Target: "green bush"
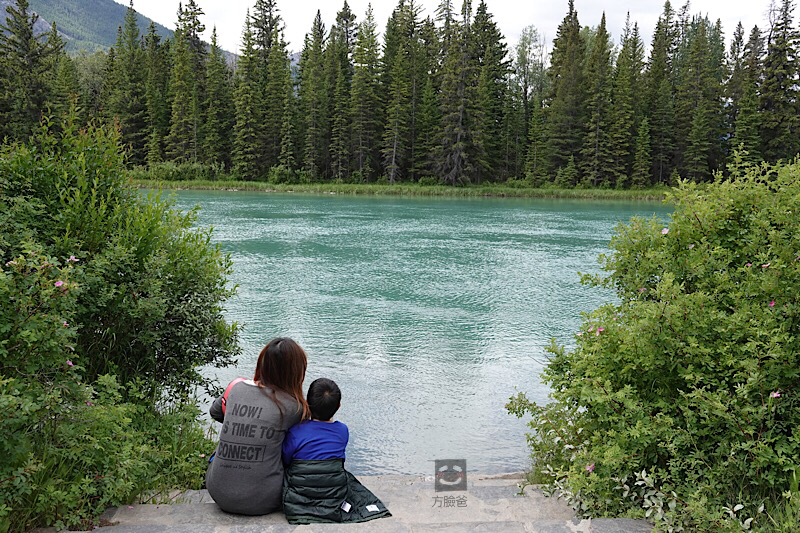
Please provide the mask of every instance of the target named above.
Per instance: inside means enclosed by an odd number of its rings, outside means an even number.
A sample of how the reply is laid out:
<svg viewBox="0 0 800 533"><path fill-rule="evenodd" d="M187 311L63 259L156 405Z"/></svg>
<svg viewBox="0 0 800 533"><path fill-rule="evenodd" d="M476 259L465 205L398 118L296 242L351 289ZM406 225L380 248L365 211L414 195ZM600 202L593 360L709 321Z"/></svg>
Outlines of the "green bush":
<svg viewBox="0 0 800 533"><path fill-rule="evenodd" d="M232 261L210 242L210 232L191 229L194 213L182 214L156 196L145 198L129 186L116 133L103 127L80 132L68 120L57 137L45 125L30 145L5 146L0 153L0 407L4 413L0 420L0 533L50 525L88 529L97 513L143 494L200 485L207 462L199 456L211 450L193 395L199 385L213 390L216 385L198 374L202 365L222 366L233 362L237 353L237 327L224 322L222 305L233 289L226 284Z"/></svg>
<svg viewBox="0 0 800 533"><path fill-rule="evenodd" d="M219 181L227 179L228 175L224 167L218 164L189 163L162 162L144 167L135 167L129 170L130 176L134 179L151 179L165 181Z"/></svg>
<svg viewBox="0 0 800 533"><path fill-rule="evenodd" d="M800 470L800 275L800 163L777 167L734 168L730 179L718 178L714 184L702 186L684 182L669 196L676 209L668 225L657 219L636 219L619 227L611 242L612 254L600 258L606 276L584 277L585 283L615 289L619 301L588 314L571 350L554 345L543 379L552 387L552 403L535 406L520 394L507 407L516 415L533 414L529 437L536 478L545 480L584 516L645 515L666 530L701 530L773 527L771 516L787 515L799 496L790 481Z"/></svg>

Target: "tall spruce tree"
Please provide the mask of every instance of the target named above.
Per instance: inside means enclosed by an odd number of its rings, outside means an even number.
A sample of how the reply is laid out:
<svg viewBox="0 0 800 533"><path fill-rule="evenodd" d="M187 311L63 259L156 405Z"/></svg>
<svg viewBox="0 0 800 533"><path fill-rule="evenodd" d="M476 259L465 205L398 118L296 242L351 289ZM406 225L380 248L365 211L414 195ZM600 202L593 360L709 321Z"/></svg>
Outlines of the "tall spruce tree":
<svg viewBox="0 0 800 533"><path fill-rule="evenodd" d="M715 138L719 135L714 129L716 106L716 86L712 68L713 62L709 37L709 24L706 18L696 17L686 32L687 46L686 56L681 63L681 69L677 76L678 82L676 102L678 146L682 161L681 168L685 177L699 181L709 178L712 170L712 156Z"/></svg>
<svg viewBox="0 0 800 533"><path fill-rule="evenodd" d="M609 136L611 160L610 171L612 181L619 187L629 186L628 180L631 173L635 148L634 143L637 122L640 118L637 112L640 108L639 99L642 64L642 46L638 36L638 27L631 28L628 17L622 39L622 45L615 65L611 98L612 102L610 117Z"/></svg>
<svg viewBox="0 0 800 533"><path fill-rule="evenodd" d="M773 21L769 32L766 56L764 60L760 100L762 154L767 161L773 162L795 156L800 148L800 116L798 112L798 50L798 32L792 21L794 5L792 0L782 0L779 7L774 7L771 17Z"/></svg>
<svg viewBox="0 0 800 533"><path fill-rule="evenodd" d="M147 123L149 132L147 142L147 153L146 160L150 165L164 160L164 141L169 131L170 108L168 98L169 73L168 56L168 45L161 43L161 38L156 32L155 23L151 22L144 40L145 86L145 96L147 107Z"/></svg>
<svg viewBox="0 0 800 533"><path fill-rule="evenodd" d="M353 137L353 158L351 168L365 180L371 180L380 167L378 159L378 149L380 141L380 112L379 77L379 48L376 23L370 3L363 21L359 24L354 52L354 72L351 91L351 111L350 115Z"/></svg>
<svg viewBox="0 0 800 533"><path fill-rule="evenodd" d="M471 60L477 64L479 69L479 82L476 96L480 113L480 123L481 143L485 152L485 163L490 177L496 178L503 159L503 141L504 106L507 81L506 77L510 67L507 57L508 52L502 34L488 9L485 0L480 0L472 23L469 41Z"/></svg>
<svg viewBox="0 0 800 533"><path fill-rule="evenodd" d="M311 31L306 37L299 67L300 71L300 103L303 120L303 133L304 137L303 154L303 168L313 177L320 178L325 169L328 150L327 128L328 122L328 95L325 74L324 56L325 48L325 29L319 10L314 20Z"/></svg>
<svg viewBox="0 0 800 533"><path fill-rule="evenodd" d="M726 132L732 137L735 129L735 125L745 88L744 49L745 44L744 39L744 29L742 23L739 22L734 32L727 59L729 76L725 84L725 94L728 104L726 108Z"/></svg>
<svg viewBox="0 0 800 533"><path fill-rule="evenodd" d="M674 167L675 147L675 119L673 89L673 69L672 60L676 46L675 39L674 14L670 3L666 0L662 14L658 20L653 37L650 57L646 77L646 106L649 111L649 123L651 134L651 151L653 159L653 172L654 182L658 184L667 183Z"/></svg>
<svg viewBox="0 0 800 533"><path fill-rule="evenodd" d="M203 160L209 163L230 167L231 141L232 130L233 104L231 82L231 77L226 61L218 44L216 27L213 28L210 53L207 66L207 101L205 105L206 115L203 125L205 129L203 137Z"/></svg>
<svg viewBox="0 0 800 533"><path fill-rule="evenodd" d="M127 10L123 27L119 34L116 47L117 57L114 64L116 69L115 78L116 85L110 103L111 118L119 124L122 144L128 148L129 161L135 165L144 164L149 130L147 120L147 103L145 89L145 71L142 67L144 53L138 27L136 12L131 1Z"/></svg>
<svg viewBox="0 0 800 533"><path fill-rule="evenodd" d="M351 100L351 88L354 71L353 56L355 44L356 19L346 0L337 15L335 25L332 27L328 45L332 60L331 64L332 72L330 78L333 90L331 125L330 159L333 178L341 180L349 177L350 173L351 135L351 118L350 114Z"/></svg>
<svg viewBox="0 0 800 533"><path fill-rule="evenodd" d="M484 173L486 164L480 129L480 112L476 96L479 74L479 65L470 52L471 21L472 13L470 0L464 0L460 21L454 20L449 22L449 34L444 34L443 39L445 48L442 71L441 103L442 117L438 163L438 169L443 180L447 183L454 185L478 183Z"/></svg>
<svg viewBox="0 0 800 533"><path fill-rule="evenodd" d="M636 138L634 161L631 176L631 186L638 188L643 188L651 185L650 180L652 175L651 170L650 135L649 122L646 116L640 122Z"/></svg>
<svg viewBox="0 0 800 533"><path fill-rule="evenodd" d="M286 42L280 29L276 28L273 35L267 70L266 84L262 94L263 121L262 138L264 143L261 147L263 154L261 165L266 169L279 164L283 144L284 124L288 111L288 94L286 86L286 80L290 70L290 66Z"/></svg>
<svg viewBox="0 0 800 533"><path fill-rule="evenodd" d="M759 100L758 96L762 79L762 62L764 51L764 42L759 28L755 25L744 48L742 62L742 94L737 111L733 134L732 145L732 150L743 150L741 156L746 162L755 163L762 159L761 152Z"/></svg>
<svg viewBox="0 0 800 533"><path fill-rule="evenodd" d="M593 186L607 187L615 184L613 168L614 162L611 139L609 134L611 115L611 54L609 36L606 27L605 13L603 13L600 24L596 30L588 56L586 69L587 97L586 114L587 120L585 137L581 153L584 181Z"/></svg>
<svg viewBox="0 0 800 533"><path fill-rule="evenodd" d="M239 179L250 180L255 180L259 178L258 127L260 119L257 112L258 77L257 58L254 41L250 14L248 10L243 33L241 53L238 62L235 96L235 123L233 147L233 170Z"/></svg>
<svg viewBox="0 0 800 533"><path fill-rule="evenodd" d="M567 14L559 26L552 50L550 67L548 73L551 89L546 101L549 149L550 162L549 167L555 170L566 166L572 157L573 165L578 165L574 156L578 155L583 144L585 133L585 116L586 86L584 72L584 61L586 50L586 45L578 19L574 4L574 0L570 0Z"/></svg>
<svg viewBox="0 0 800 533"><path fill-rule="evenodd" d="M4 101L0 106L0 110L3 114L0 118L0 135L14 139L26 139L38 124L49 97L48 70L52 68L52 59L62 53L57 40L48 38L49 34L36 34L34 28L39 16L28 11L29 5L28 0L16 0L15 5L10 5L6 8L7 16L4 24L0 26L0 53L5 71L5 81L4 94L0 95Z"/></svg>
<svg viewBox="0 0 800 533"><path fill-rule="evenodd" d="M525 171L527 179L535 186L541 186L546 182L550 168L549 163L552 159L548 153L550 145L547 138L548 132L548 128L544 121L544 111L541 107L541 103L535 100L531 112L531 118L528 130L528 144Z"/></svg>

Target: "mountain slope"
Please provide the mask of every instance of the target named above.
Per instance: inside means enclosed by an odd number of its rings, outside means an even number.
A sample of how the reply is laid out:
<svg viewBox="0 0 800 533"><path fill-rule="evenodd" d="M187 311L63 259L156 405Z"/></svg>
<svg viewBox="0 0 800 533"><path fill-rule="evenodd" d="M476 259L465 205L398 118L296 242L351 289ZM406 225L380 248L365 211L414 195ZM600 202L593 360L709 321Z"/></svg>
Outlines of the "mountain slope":
<svg viewBox="0 0 800 533"><path fill-rule="evenodd" d="M51 23L55 21L69 52L105 50L116 43L117 29L123 24L127 7L117 3L113 0L29 0L30 11L38 13L40 18L36 25L37 32L42 33L49 31ZM0 0L0 20L4 25L7 13L5 7L16 4L15 0ZM150 20L137 12L140 31L143 35L148 29ZM156 31L163 37L171 37L174 32L156 23Z"/></svg>
<svg viewBox="0 0 800 533"><path fill-rule="evenodd" d="M59 30L64 35L68 51L86 50L91 51L106 49L116 44L117 28L123 25L127 7L112 0L30 0L31 9L36 12L49 23L55 21ZM151 20L137 13L140 32L146 33ZM163 26L156 24L156 31L163 37L171 37L173 32Z"/></svg>

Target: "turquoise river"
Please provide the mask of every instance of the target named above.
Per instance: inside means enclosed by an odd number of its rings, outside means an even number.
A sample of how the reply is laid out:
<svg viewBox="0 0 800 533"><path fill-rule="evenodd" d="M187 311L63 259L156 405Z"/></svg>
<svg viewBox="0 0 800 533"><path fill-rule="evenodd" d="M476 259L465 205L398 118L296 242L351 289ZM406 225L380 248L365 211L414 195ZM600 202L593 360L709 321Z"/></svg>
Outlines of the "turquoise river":
<svg viewBox="0 0 800 533"><path fill-rule="evenodd" d="M233 256L238 294L228 303L228 318L242 324L242 355L238 367L214 371L224 383L238 375L250 377L260 348L273 336L291 336L306 349L310 361L305 386L319 376L337 381L344 395L338 418L350 427L347 465L355 473L432 473L434 459L467 459L468 471L484 473L519 471L530 466L525 440L526 422L506 414L504 405L518 389L537 402L547 402L548 389L539 379L550 338L571 345L583 313L612 300L613 293L580 285L578 272L598 272L597 255L606 251L615 226L633 216L668 218L670 209L662 204L549 200L377 198L207 191L182 191L174 194L179 209L201 206L197 224L214 226L214 240Z"/></svg>

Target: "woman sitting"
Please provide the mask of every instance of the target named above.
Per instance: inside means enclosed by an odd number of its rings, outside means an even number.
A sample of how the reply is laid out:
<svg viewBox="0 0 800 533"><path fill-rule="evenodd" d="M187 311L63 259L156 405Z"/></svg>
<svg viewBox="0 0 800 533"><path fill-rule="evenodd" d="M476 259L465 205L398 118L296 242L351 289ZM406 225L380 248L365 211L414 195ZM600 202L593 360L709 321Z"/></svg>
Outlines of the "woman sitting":
<svg viewBox="0 0 800 533"><path fill-rule="evenodd" d="M268 514L281 508L284 468L281 457L282 447L287 430L300 421L309 418L309 408L303 395L302 386L307 366L307 358L303 349L290 338L277 338L270 341L260 353L253 380L236 379L228 387L225 393L214 401L210 409L211 418L222 423L219 442L206 476L206 486L210 495L223 511L248 515Z"/></svg>

